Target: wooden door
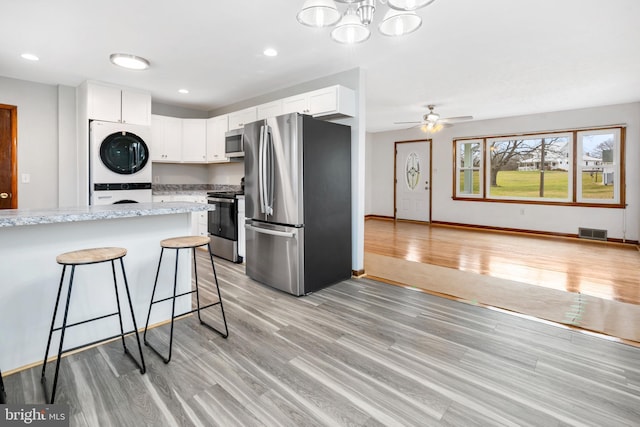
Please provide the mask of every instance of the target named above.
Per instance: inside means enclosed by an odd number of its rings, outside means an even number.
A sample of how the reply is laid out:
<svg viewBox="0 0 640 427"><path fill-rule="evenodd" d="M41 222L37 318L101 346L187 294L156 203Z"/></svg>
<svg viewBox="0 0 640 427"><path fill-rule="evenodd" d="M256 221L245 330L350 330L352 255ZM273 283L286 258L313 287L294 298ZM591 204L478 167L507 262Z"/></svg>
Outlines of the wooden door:
<svg viewBox="0 0 640 427"><path fill-rule="evenodd" d="M17 208L17 159L16 155L17 139L17 107L13 106L0 104L0 209L8 209Z"/></svg>
<svg viewBox="0 0 640 427"><path fill-rule="evenodd" d="M395 219L402 219L426 222L430 222L430 146L428 140L396 142L395 193Z"/></svg>

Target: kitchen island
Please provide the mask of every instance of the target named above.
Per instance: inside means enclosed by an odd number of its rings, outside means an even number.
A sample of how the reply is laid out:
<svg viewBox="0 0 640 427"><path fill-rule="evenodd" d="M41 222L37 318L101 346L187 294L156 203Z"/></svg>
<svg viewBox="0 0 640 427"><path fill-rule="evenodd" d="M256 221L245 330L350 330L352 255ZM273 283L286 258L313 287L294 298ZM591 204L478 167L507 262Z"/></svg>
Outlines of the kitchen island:
<svg viewBox="0 0 640 427"><path fill-rule="evenodd" d="M86 248L116 246L128 249L124 261L138 328L144 328L160 250L160 239L191 234L192 212L212 210L211 205L185 202L146 203L49 209L20 209L0 211L0 265L2 273L0 284L0 368L5 375L13 370L41 362L43 358L62 267L56 263L56 256L62 253ZM84 266L76 268L69 323L112 312L115 305L111 267L109 263ZM117 316L69 329L65 336L65 349L119 333ZM160 273L159 287L168 295L172 289L174 254L168 253ZM178 282L179 293L190 289L191 275L190 257L182 255L180 259ZM153 311L149 324L155 324L170 319L170 304L159 304ZM176 312L189 311L191 303L189 297L176 300ZM130 330L131 322L127 310L123 310L125 328ZM54 335L51 348L57 348L59 333ZM118 284L123 285L121 275L118 271Z"/></svg>

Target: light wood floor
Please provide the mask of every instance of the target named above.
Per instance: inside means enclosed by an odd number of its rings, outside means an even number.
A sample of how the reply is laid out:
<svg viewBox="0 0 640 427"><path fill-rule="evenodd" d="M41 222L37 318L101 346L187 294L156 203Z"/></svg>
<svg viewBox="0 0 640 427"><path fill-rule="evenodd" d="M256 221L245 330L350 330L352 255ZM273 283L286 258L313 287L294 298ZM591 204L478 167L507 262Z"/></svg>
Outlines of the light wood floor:
<svg viewBox="0 0 640 427"><path fill-rule="evenodd" d="M261 285L246 278L243 267L217 259L218 270L230 333L227 341L198 324L194 315L177 322L172 361L167 366L144 346L147 374L141 375L124 355L118 341L64 358L56 402L70 405L71 426L434 426L637 426L640 418L640 349L550 325L364 278L348 280L300 299ZM9 402L43 402L39 381L39 367L11 375L5 379ZM152 340L167 342L165 327L152 330ZM211 272L199 268L199 277L210 284ZM214 323L218 318L215 310L205 317Z"/></svg>
<svg viewBox="0 0 640 427"><path fill-rule="evenodd" d="M608 243L547 236L521 235L510 233L478 230L383 220L370 219L365 222L365 252L373 253L475 273L574 293L578 292L596 297L640 305L640 253L634 245Z"/></svg>
<svg viewBox="0 0 640 427"><path fill-rule="evenodd" d="M640 254L635 246L555 237L527 235L371 219L365 222L365 271L373 276L472 301L490 305L635 341L640 341Z"/></svg>

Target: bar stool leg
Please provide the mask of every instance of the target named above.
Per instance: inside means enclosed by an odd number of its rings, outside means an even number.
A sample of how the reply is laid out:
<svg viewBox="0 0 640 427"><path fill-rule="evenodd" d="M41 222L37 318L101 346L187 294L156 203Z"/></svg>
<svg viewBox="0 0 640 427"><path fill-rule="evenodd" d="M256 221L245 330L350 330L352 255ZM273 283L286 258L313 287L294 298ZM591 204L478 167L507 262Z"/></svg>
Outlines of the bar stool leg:
<svg viewBox="0 0 640 427"><path fill-rule="evenodd" d="M41 375L41 382L45 382L45 371L47 362L47 358L49 353L51 341L58 310L60 298L62 290L64 278L66 270L66 265L64 264L62 272L58 291L55 304L53 316L51 324L50 331L46 348L45 353Z"/></svg>
<svg viewBox="0 0 640 427"><path fill-rule="evenodd" d="M174 326L175 314L175 302L177 291L178 264L179 262L179 250L176 248L176 255L174 275L174 282L172 302L172 307L170 331L169 344L169 353L167 357L165 357L146 340L146 331L148 327L149 319L151 311L151 306L155 303L153 300L158 279L164 248L162 248L155 282L148 316L145 329L145 337L144 341L146 346L150 347L157 355L161 357L164 363L167 364L170 362L172 355L172 347Z"/></svg>
<svg viewBox="0 0 640 427"><path fill-rule="evenodd" d="M149 322L151 312L154 302L154 298L157 285L159 276L160 269L164 251L162 247L161 252L159 259L157 270L151 297L147 318L143 335L143 338L145 345L149 346L146 338Z"/></svg>
<svg viewBox="0 0 640 427"><path fill-rule="evenodd" d="M7 403L6 398L6 394L2 377L2 373L0 369L0 404L5 404Z"/></svg>
<svg viewBox="0 0 640 427"><path fill-rule="evenodd" d="M117 303L119 321L120 325L121 335L122 342L125 354L127 354L139 368L142 375L146 372L146 368L140 342L139 335L132 304L126 275L122 258L120 258L120 264L131 315L132 317L133 327L139 350L140 358L140 362L138 362L128 349L125 342L123 325L121 312L121 308L119 300L119 293L117 287L115 265L113 259L111 262L114 281L114 285Z"/></svg>
<svg viewBox="0 0 640 427"><path fill-rule="evenodd" d="M216 272L212 253L210 244L207 244L208 249L214 277L218 298L219 299L218 303L211 304L213 305L219 304L220 305L224 327L225 332L224 333L209 324L205 322L201 319L200 312L201 308L199 300L199 289L198 285L197 272L195 276L197 307L198 318L202 324L220 335L226 339L228 336L228 329L221 296ZM195 248L194 250L194 269L195 267Z"/></svg>
<svg viewBox="0 0 640 427"><path fill-rule="evenodd" d="M45 370L45 366L43 363L43 368L41 382L43 386L45 397L45 401L50 404L54 403L61 358L67 321L71 294L75 269L75 265L73 265L71 269L70 277L63 321L61 328L61 334L57 358L53 384L52 389L51 397L49 400L46 384L46 377L44 376ZM62 278L64 278L65 267L63 270ZM45 354L45 363L46 365L47 354ZM54 322L56 315L54 311ZM51 333L49 339L51 339Z"/></svg>

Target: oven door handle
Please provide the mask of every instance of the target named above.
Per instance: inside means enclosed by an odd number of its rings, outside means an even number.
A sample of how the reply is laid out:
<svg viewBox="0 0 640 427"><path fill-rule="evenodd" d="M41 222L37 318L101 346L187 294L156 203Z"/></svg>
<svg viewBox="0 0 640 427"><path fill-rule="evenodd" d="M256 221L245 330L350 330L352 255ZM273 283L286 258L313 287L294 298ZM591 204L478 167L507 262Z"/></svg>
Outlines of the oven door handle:
<svg viewBox="0 0 640 427"><path fill-rule="evenodd" d="M207 198L208 202L212 202L227 203L231 204L235 203L236 200L235 199L227 198L223 198L209 197Z"/></svg>
<svg viewBox="0 0 640 427"><path fill-rule="evenodd" d="M274 230L263 228L255 227L251 225L247 224L245 224L245 229L259 233L267 234L276 236L281 237L294 238L296 234L297 233L291 232L286 232Z"/></svg>

